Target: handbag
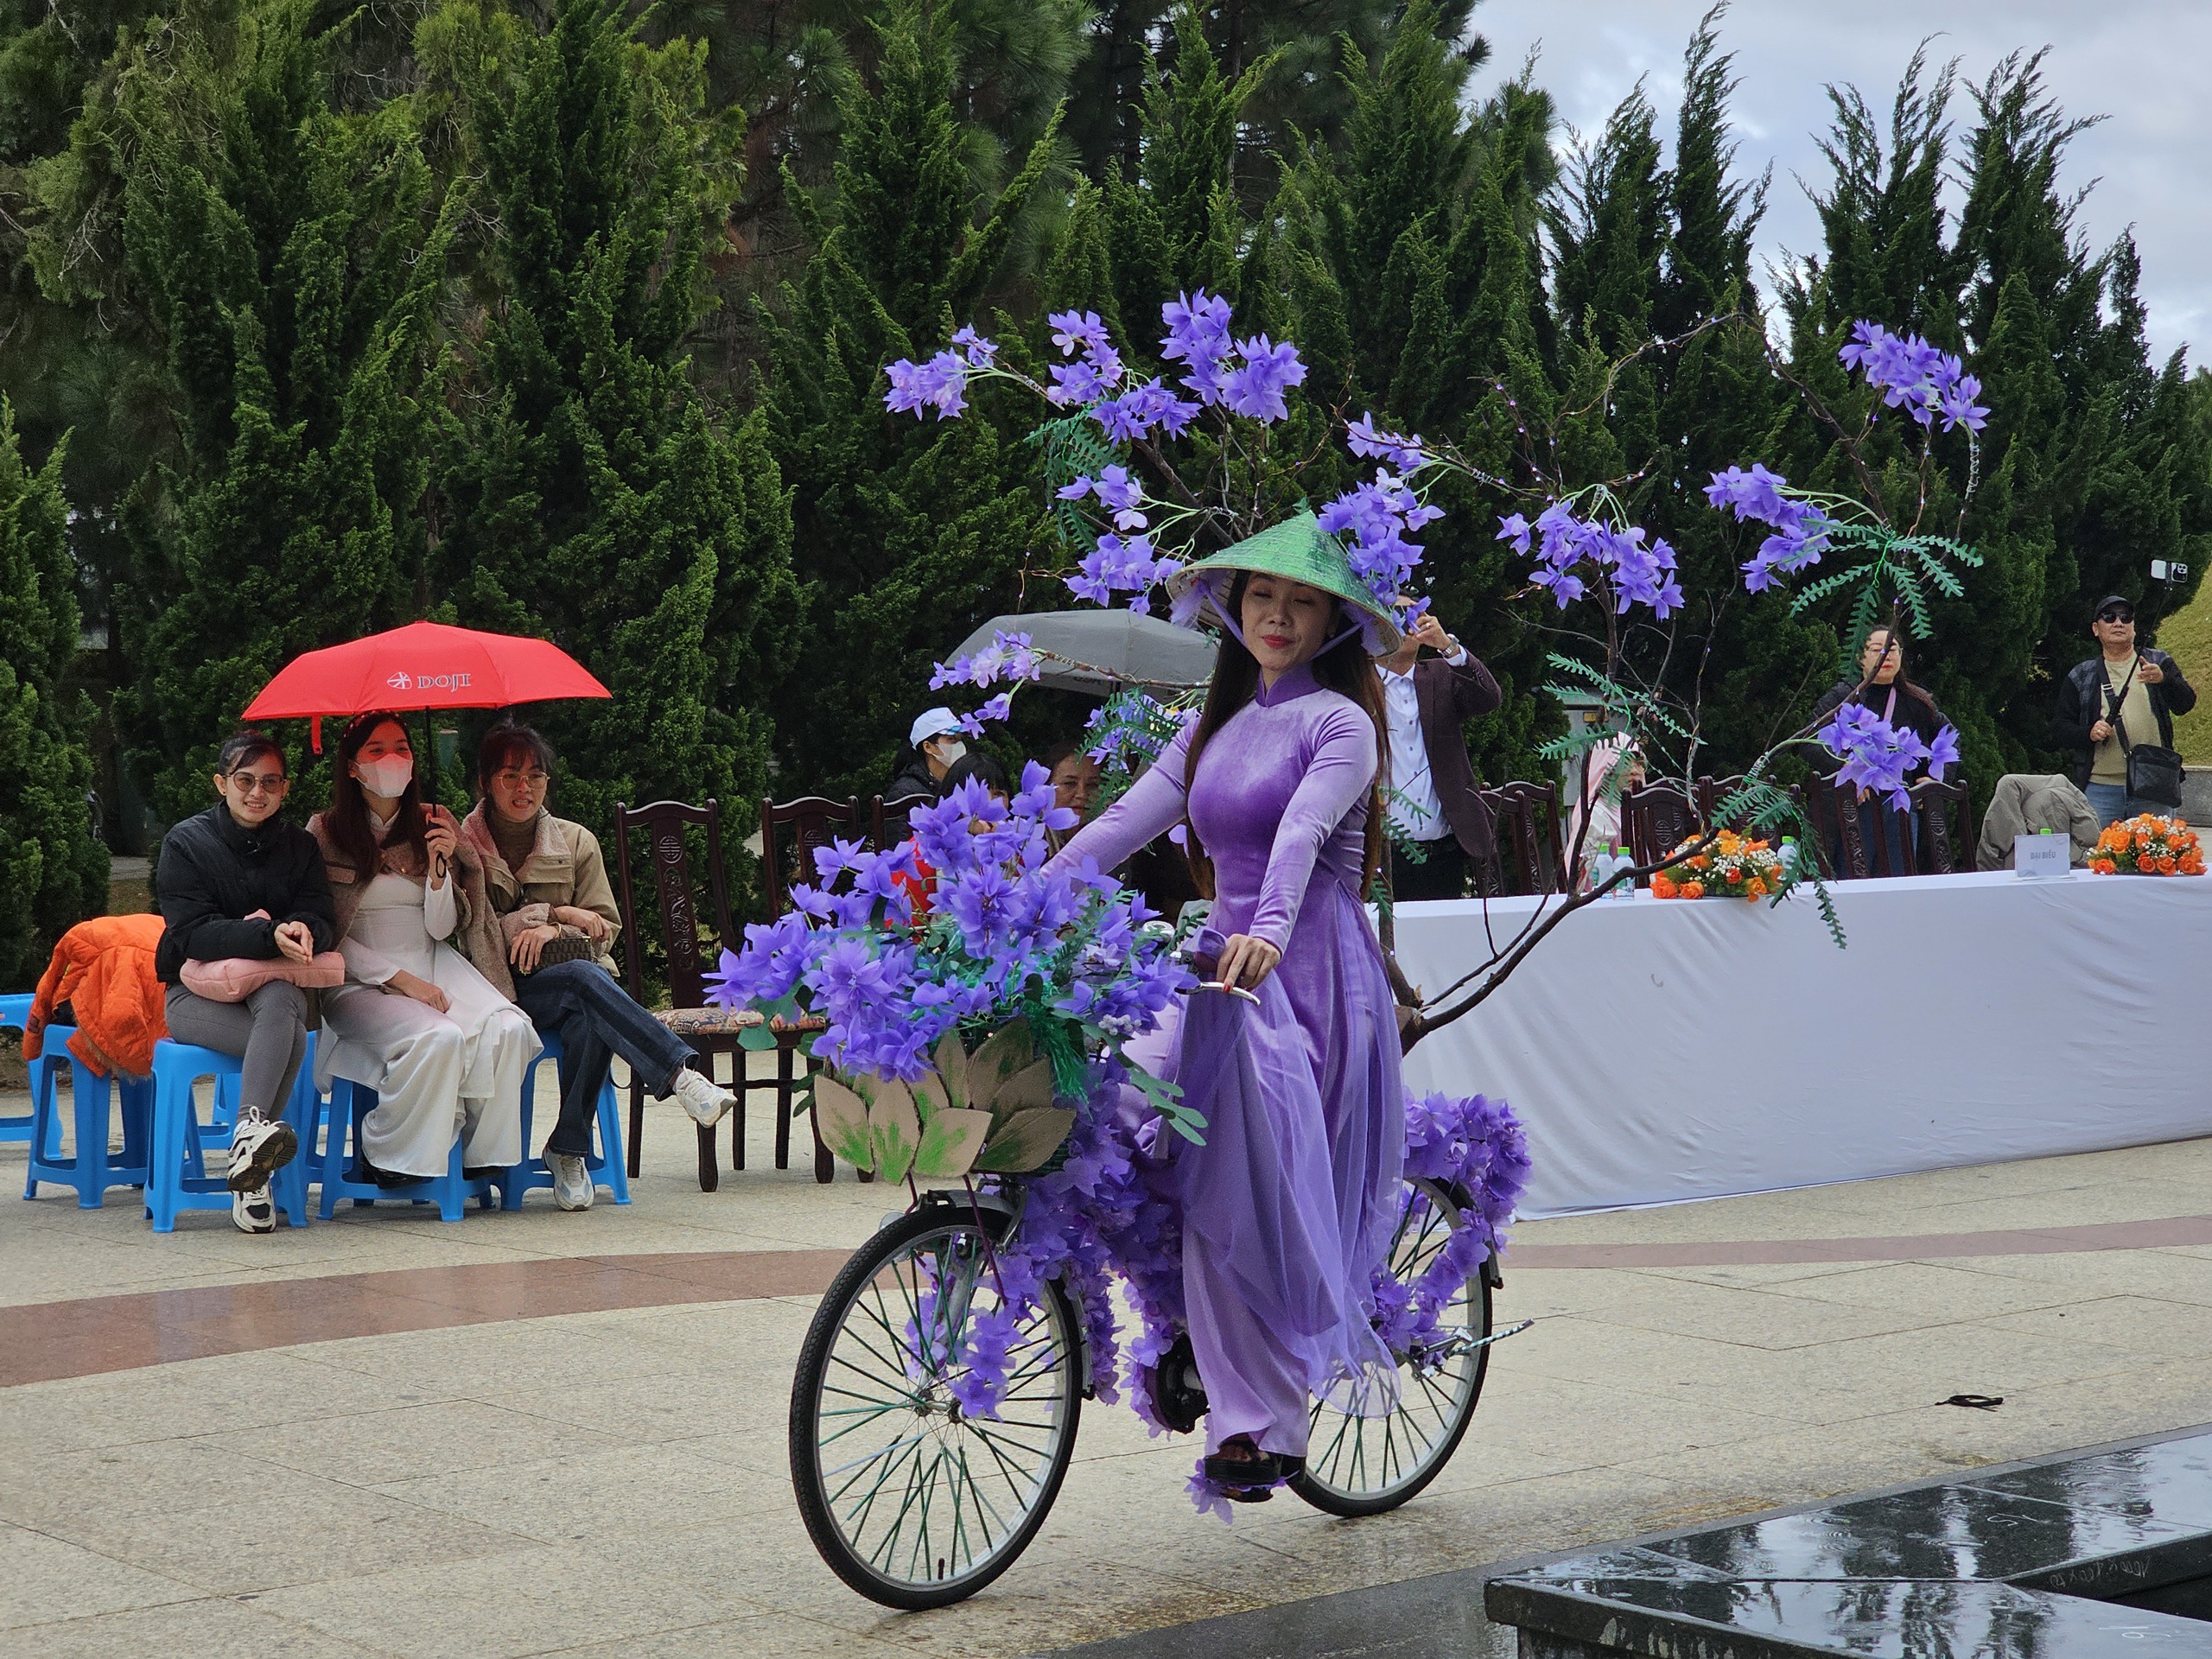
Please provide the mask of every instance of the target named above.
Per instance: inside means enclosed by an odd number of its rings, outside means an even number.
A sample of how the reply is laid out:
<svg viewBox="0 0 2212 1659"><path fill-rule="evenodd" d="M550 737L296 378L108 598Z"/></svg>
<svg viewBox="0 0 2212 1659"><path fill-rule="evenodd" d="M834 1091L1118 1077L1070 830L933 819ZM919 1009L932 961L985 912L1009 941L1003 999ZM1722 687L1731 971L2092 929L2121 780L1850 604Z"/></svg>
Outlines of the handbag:
<svg viewBox="0 0 2212 1659"><path fill-rule="evenodd" d="M207 1001L229 1003L242 1001L271 981L283 980L305 989L331 988L345 982L345 963L341 953L317 952L309 963L302 963L286 958L231 958L211 961L188 960L180 969L180 980L185 989Z"/></svg>
<svg viewBox="0 0 2212 1659"><path fill-rule="evenodd" d="M579 929L563 925L558 937L543 944L533 968L524 971L524 976L559 963L596 959L599 946Z"/></svg>
<svg viewBox="0 0 2212 1659"><path fill-rule="evenodd" d="M2142 661L2139 652L2136 664L2116 695L2107 684L2105 691L2109 702L2108 715L2126 757L2128 797L2177 810L2182 804L2182 785L2186 772L2182 756L2174 749L2156 744L2130 744L2119 709Z"/></svg>

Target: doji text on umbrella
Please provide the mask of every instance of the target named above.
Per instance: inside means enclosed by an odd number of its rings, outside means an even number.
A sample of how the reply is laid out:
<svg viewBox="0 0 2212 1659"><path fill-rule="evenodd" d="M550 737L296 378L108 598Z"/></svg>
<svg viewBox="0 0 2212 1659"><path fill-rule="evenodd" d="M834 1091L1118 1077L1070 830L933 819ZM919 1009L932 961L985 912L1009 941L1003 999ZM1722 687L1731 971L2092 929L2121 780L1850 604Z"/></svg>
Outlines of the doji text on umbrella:
<svg viewBox="0 0 2212 1659"><path fill-rule="evenodd" d="M387 684L396 690L463 690L470 687L472 676L467 671L461 671L415 676L402 669L388 677Z"/></svg>

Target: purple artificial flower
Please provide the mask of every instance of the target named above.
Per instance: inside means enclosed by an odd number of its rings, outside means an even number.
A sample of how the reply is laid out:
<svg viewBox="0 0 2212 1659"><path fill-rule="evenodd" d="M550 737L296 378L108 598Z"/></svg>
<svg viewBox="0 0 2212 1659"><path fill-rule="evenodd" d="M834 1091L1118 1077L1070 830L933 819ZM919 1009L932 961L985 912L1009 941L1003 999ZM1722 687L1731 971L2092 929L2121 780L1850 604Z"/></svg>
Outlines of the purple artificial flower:
<svg viewBox="0 0 2212 1659"><path fill-rule="evenodd" d="M1418 434L1408 436L1376 429L1370 411L1348 425L1347 443L1352 453L1363 458L1385 458L1390 467L1401 474L1411 474L1425 465L1427 459Z"/></svg>
<svg viewBox="0 0 2212 1659"><path fill-rule="evenodd" d="M1142 510L1144 497L1141 483L1130 478L1126 468L1117 465L1106 467L1096 479L1083 474L1057 492L1058 499L1072 500L1095 495L1101 505L1113 513L1117 530L1143 529L1149 521Z"/></svg>
<svg viewBox="0 0 2212 1659"><path fill-rule="evenodd" d="M983 369L991 367L1000 349L995 341L982 335L970 325L959 330L952 336L952 344L972 368Z"/></svg>
<svg viewBox="0 0 2212 1659"><path fill-rule="evenodd" d="M1870 320L1855 322L1851 340L1838 351L1841 363L1861 372L1870 387L1883 392L1885 406L1900 409L1924 428L1941 417L1947 432L1964 424L1971 434L1983 430L1989 410L1974 402L1982 391L1978 379L1965 373L1961 359L1935 346L1919 335L1897 335Z"/></svg>
<svg viewBox="0 0 2212 1659"><path fill-rule="evenodd" d="M962 358L949 351L940 353L921 365L905 359L891 364L886 372L891 384L884 402L892 413L912 411L919 419L923 407L936 408L939 420L960 416L965 410L964 390L969 365Z"/></svg>
<svg viewBox="0 0 2212 1659"><path fill-rule="evenodd" d="M1947 723L1930 742L1927 765L1928 775L1940 783L1950 767L1960 763L1959 734L1955 728Z"/></svg>
<svg viewBox="0 0 2212 1659"><path fill-rule="evenodd" d="M1051 365L1048 372L1053 385L1046 390L1046 397L1057 406L1065 407L1074 404L1089 404L1109 395L1111 388L1103 381L1096 366L1086 358L1072 364Z"/></svg>
<svg viewBox="0 0 2212 1659"><path fill-rule="evenodd" d="M1079 349L1088 353L1111 349L1107 332L1100 317L1094 312L1071 311L1048 315L1047 322L1053 331L1052 339L1064 356L1073 356Z"/></svg>
<svg viewBox="0 0 2212 1659"><path fill-rule="evenodd" d="M1268 423L1287 419L1287 408L1282 393L1302 384L1306 372L1293 344L1274 345L1264 333L1237 343L1236 350L1243 365L1230 373L1223 385L1222 399L1233 412Z"/></svg>
<svg viewBox="0 0 2212 1659"><path fill-rule="evenodd" d="M992 697L970 714L960 717L960 728L970 736L983 736L988 723L1003 721L1010 718L1014 692L1005 692Z"/></svg>
<svg viewBox="0 0 2212 1659"><path fill-rule="evenodd" d="M1837 710L1830 723L1815 734L1818 741L1840 762L1834 777L1838 785L1883 796L1899 810L1910 810L1908 775L1915 766L1931 760L1932 748L1909 728L1895 727L1861 703L1847 702Z"/></svg>

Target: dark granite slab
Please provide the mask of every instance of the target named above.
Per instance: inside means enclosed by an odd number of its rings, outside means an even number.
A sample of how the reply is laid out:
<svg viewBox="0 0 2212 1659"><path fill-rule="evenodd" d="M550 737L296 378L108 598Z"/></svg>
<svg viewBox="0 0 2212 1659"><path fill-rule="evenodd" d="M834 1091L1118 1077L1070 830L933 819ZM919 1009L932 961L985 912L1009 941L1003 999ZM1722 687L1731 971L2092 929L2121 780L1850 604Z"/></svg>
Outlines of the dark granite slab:
<svg viewBox="0 0 2212 1659"><path fill-rule="evenodd" d="M2212 1607L2212 1434L2199 1432L2156 1443L2082 1454L1606 1549L1491 1580L1484 1598L1491 1619L1522 1628L1524 1655L1568 1659L1620 1653L1764 1659L1768 1656L1862 1656L1871 1659L2086 1659L2152 1650L2212 1656L2212 1623L2175 1615Z"/></svg>

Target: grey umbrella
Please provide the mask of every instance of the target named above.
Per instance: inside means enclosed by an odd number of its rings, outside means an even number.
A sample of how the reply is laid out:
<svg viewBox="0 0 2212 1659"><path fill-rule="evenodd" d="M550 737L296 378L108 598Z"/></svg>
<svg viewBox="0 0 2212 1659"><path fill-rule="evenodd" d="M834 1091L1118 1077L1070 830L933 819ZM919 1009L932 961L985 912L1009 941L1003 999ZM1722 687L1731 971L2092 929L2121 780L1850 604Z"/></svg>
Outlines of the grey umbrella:
<svg viewBox="0 0 2212 1659"><path fill-rule="evenodd" d="M1207 683L1215 667L1216 646L1211 637L1176 626L1163 620L1116 609L999 615L983 625L962 642L953 656L965 657L990 647L995 633L1027 633L1044 662L1039 684L1103 697L1124 685L1175 691Z"/></svg>

